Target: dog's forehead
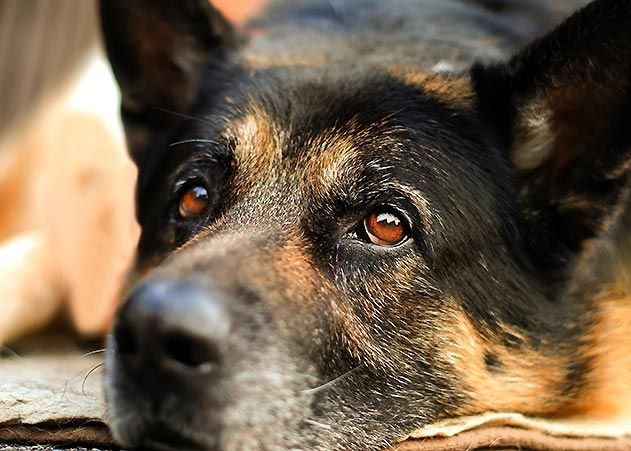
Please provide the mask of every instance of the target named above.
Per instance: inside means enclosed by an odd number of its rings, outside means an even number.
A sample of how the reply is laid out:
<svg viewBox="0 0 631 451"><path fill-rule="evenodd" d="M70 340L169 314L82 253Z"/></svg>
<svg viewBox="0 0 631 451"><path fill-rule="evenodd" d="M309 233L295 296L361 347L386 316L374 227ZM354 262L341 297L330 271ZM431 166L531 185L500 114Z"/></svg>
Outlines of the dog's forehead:
<svg viewBox="0 0 631 451"><path fill-rule="evenodd" d="M229 114L220 113L215 115L223 119L222 136L235 142L233 158L238 175L248 179L277 177L281 174L316 190L338 186L359 175L362 168L393 168L408 152L415 152L418 158L429 149L437 146L438 140L432 138L433 134L449 136L451 124L441 121L440 116L453 116L453 111L469 107L466 87L440 76L428 75L412 76L404 71L370 71L374 74L368 77L362 75L332 76L328 73L306 69L297 76L292 68L291 75L276 71L256 77L248 83L241 83L238 96L231 92L226 96Z"/></svg>
<svg viewBox="0 0 631 451"><path fill-rule="evenodd" d="M281 180L284 186L302 189L308 187L317 192L342 185L360 170L364 161L377 157L368 146L373 145L369 132L361 127L355 119L342 124L298 130L284 124L261 108L254 106L247 112L230 124L226 131L235 141L233 157L237 185L251 184L256 180Z"/></svg>

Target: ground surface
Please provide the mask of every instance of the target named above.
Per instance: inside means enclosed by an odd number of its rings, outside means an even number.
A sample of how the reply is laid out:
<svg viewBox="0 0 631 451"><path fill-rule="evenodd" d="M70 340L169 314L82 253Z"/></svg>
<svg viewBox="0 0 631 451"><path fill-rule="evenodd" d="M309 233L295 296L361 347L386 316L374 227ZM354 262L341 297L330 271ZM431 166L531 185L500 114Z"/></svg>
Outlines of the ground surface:
<svg viewBox="0 0 631 451"><path fill-rule="evenodd" d="M35 446L15 445L0 445L0 451L104 451L104 448L63 448L52 446L43 446L39 445Z"/></svg>
<svg viewBox="0 0 631 451"><path fill-rule="evenodd" d="M101 384L101 373L102 353L93 353L98 346L78 347L72 342L54 337L49 337L3 352L0 361L0 451L13 450L49 451L59 449L72 449L85 451L96 445L102 449L110 449L113 445L109 432L103 423L104 411Z"/></svg>

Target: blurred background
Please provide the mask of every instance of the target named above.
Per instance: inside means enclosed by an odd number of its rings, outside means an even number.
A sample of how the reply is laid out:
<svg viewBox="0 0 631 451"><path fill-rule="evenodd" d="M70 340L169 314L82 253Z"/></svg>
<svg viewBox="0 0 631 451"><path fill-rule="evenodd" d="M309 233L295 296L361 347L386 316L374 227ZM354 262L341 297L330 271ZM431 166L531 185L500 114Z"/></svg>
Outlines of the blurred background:
<svg viewBox="0 0 631 451"><path fill-rule="evenodd" d="M91 0L0 0L0 344L10 343L55 324L82 337L101 338L107 329L117 305L139 232L133 216L134 165L127 159L118 111L118 92L101 48L96 3ZM260 0L218 0L212 3L238 25L257 10Z"/></svg>

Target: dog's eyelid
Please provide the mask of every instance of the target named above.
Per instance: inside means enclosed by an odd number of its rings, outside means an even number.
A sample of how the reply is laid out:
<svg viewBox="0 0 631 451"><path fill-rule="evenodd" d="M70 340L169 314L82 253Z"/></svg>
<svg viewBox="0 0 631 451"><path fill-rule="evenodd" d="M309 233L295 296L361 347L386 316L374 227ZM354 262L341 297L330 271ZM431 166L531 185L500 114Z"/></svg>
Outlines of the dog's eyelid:
<svg viewBox="0 0 631 451"><path fill-rule="evenodd" d="M177 168L169 178L173 193L171 194L177 194L182 186L197 181L204 183L210 186L214 184L214 180L213 173L217 174L221 174L225 173L228 163L222 157L213 151L207 151L198 155L193 159L186 160Z"/></svg>
<svg viewBox="0 0 631 451"><path fill-rule="evenodd" d="M402 219L406 226L411 230L413 225L418 221L417 217L419 212L415 205L402 193L398 191L393 192L389 192L385 195L379 197L383 200L376 200L367 210L372 211L381 210L388 213L394 214Z"/></svg>
<svg viewBox="0 0 631 451"><path fill-rule="evenodd" d="M377 206L370 208L360 221L347 233L348 237L356 241L360 241L369 245L385 248L396 248L408 241L413 240L412 224L407 214L404 214L400 208L387 204L378 204Z"/></svg>
<svg viewBox="0 0 631 451"><path fill-rule="evenodd" d="M195 173L191 173L186 176L181 177L177 179L173 185L173 195L179 198L185 189L193 185L209 185L208 181L203 177L199 174Z"/></svg>

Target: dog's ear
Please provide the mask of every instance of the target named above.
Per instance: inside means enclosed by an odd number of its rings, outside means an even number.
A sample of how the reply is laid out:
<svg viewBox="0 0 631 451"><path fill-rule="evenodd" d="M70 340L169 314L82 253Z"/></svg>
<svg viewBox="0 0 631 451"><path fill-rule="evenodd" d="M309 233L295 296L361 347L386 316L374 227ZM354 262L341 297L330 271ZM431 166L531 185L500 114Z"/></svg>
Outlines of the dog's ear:
<svg viewBox="0 0 631 451"><path fill-rule="evenodd" d="M477 66L472 69L472 77L479 101L479 108L498 130L508 150L518 185L520 207L526 227L528 240L550 269L571 259L582 247L586 239L595 236L612 211L630 168L631 144L631 0L597 0L575 14L557 28L516 55L506 63L490 66Z"/></svg>
<svg viewBox="0 0 631 451"><path fill-rule="evenodd" d="M215 58L218 62L224 54L236 44L236 33L226 19L206 0L100 0L101 21L106 50L122 94L121 111L131 156L137 164L142 161L155 134L168 128L178 115L189 110L198 92L200 82L206 68Z"/></svg>

